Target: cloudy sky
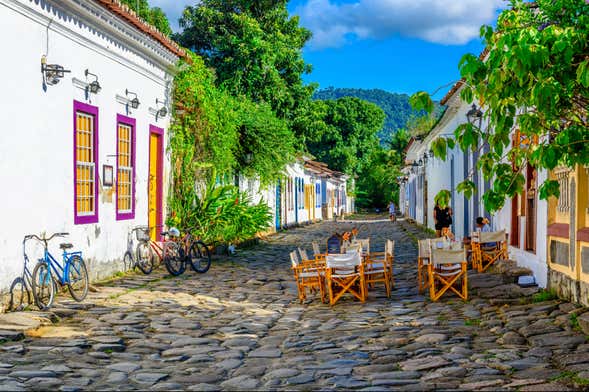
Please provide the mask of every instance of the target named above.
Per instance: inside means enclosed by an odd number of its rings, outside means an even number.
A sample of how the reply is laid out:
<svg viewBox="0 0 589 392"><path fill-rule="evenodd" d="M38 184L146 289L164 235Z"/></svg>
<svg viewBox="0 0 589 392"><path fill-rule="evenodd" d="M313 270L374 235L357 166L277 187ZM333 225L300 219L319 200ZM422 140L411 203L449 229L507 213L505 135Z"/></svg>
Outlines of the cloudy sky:
<svg viewBox="0 0 589 392"><path fill-rule="evenodd" d="M459 78L457 64L463 54L469 52L478 54L483 48L478 37L480 25L493 23L501 7L507 4L502 0L290 0L289 7L290 14L299 16L302 25L312 31L313 37L304 50L305 60L313 65L313 73L304 79L309 82L317 82L322 87L340 87L379 88L393 92L412 93L419 90L433 91L437 88ZM196 0L150 0L151 5L161 7L167 14L174 29L185 5L196 4ZM445 94L443 89L437 97Z"/></svg>

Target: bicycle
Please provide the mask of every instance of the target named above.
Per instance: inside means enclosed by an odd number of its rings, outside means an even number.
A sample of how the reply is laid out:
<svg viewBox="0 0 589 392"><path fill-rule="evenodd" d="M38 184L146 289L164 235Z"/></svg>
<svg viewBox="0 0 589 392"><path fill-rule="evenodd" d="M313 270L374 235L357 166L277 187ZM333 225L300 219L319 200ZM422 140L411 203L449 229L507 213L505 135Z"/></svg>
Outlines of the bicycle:
<svg viewBox="0 0 589 392"><path fill-rule="evenodd" d="M89 282L87 270L80 251L69 252L66 250L74 247L69 243L62 243L59 248L63 250L62 256L63 264L60 264L51 254L48 250L48 242L55 237L64 237L70 233L55 233L48 238L34 235L32 237L43 243L44 249L44 254L43 258L39 260L33 271L32 278L32 290L35 301L38 307L42 310L50 308L53 302L55 293L55 287L58 285L62 287L66 285L73 299L80 302L87 296Z"/></svg>
<svg viewBox="0 0 589 392"><path fill-rule="evenodd" d="M32 303L32 274L28 267L29 259L26 253L26 242L29 240L34 238L36 236L28 234L23 238L23 252L24 262L22 275L14 279L10 288L10 299L8 308L12 311L19 311L24 309L25 307L23 303L26 297L27 306Z"/></svg>
<svg viewBox="0 0 589 392"><path fill-rule="evenodd" d="M151 273L154 267L154 261L151 253L145 257L139 256L144 254L144 248L146 243L149 243L149 231L147 226L137 226L128 233L127 248L123 259L125 270L133 269L137 267L146 275ZM133 241L132 236L134 232L136 237L139 242L136 248L135 254L133 254Z"/></svg>
<svg viewBox="0 0 589 392"><path fill-rule="evenodd" d="M211 257L209 249L207 245L203 241L199 239L195 239L190 233L187 233L182 240L184 244L186 253L192 269L196 272L201 273L206 273L209 269L211 265Z"/></svg>

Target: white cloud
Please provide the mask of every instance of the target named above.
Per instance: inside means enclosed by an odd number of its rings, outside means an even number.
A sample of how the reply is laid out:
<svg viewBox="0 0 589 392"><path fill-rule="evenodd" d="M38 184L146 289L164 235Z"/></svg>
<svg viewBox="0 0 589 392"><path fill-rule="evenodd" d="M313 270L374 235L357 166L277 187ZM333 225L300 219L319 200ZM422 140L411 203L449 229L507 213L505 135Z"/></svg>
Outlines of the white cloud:
<svg viewBox="0 0 589 392"><path fill-rule="evenodd" d="M150 0L149 2L150 6L155 7L160 7L166 14L170 23L170 25L173 31L178 32L179 30L178 21L182 14L186 6L190 5L193 6L200 2L197 0Z"/></svg>
<svg viewBox="0 0 589 392"><path fill-rule="evenodd" d="M496 17L496 11L507 4L502 0L358 0L353 3L336 4L330 0L308 0L306 4L296 8L294 13L300 16L302 25L313 31L313 38L309 44L312 49L344 46L349 40L349 35L354 36L358 39L381 39L397 35L425 40L430 42L444 44L464 44L478 37L480 25L492 23Z"/></svg>

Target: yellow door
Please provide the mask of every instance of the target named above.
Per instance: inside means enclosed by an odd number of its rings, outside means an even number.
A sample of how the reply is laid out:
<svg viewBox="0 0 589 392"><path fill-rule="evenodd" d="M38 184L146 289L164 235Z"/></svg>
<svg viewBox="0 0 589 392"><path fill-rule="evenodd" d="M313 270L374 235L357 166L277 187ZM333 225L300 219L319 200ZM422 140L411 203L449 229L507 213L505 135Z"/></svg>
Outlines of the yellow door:
<svg viewBox="0 0 589 392"><path fill-rule="evenodd" d="M159 214L161 208L159 187L161 182L159 169L160 151L159 145L160 143L160 136L154 133L150 133L150 138L149 169L148 196L148 222L150 229L150 236L153 241L159 239L157 235L158 231L156 227L160 223Z"/></svg>

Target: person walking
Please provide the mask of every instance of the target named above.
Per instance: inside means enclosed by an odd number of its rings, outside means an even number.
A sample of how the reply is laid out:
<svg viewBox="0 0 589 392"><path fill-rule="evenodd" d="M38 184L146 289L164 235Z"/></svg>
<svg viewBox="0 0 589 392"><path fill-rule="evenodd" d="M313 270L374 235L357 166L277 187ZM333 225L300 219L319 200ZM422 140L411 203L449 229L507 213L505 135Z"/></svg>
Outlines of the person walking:
<svg viewBox="0 0 589 392"><path fill-rule="evenodd" d="M449 228L452 223L452 209L447 206L445 208L441 208L437 202L434 209L434 219L436 234L437 237L446 236L452 238L453 236Z"/></svg>
<svg viewBox="0 0 589 392"><path fill-rule="evenodd" d="M391 201L388 207L389 211L389 213L390 221L394 222L396 218L396 209L395 205L393 201Z"/></svg>

